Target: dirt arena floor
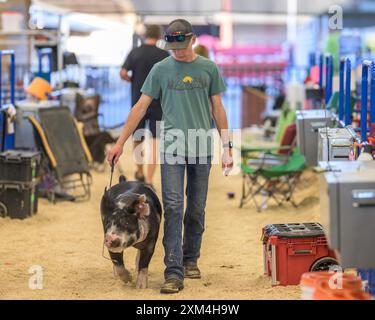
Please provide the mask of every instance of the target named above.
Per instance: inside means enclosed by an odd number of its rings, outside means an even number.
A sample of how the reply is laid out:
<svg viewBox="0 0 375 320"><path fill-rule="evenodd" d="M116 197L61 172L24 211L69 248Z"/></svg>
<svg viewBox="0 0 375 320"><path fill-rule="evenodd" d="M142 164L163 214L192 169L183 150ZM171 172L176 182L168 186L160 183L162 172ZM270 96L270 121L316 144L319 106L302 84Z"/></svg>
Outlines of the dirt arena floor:
<svg viewBox="0 0 375 320"><path fill-rule="evenodd" d="M259 214L250 203L240 210L238 206L242 179L240 174L224 178L219 165L214 165L212 171L206 213L206 229L199 263L202 273L202 280L185 280L185 289L177 295L161 295L158 290L163 281L163 248L161 243L163 231L161 230L156 250L149 269L149 289L136 290L134 282L126 285L113 275L111 262L102 257L103 234L99 211L99 204L104 188L109 182L109 169L103 173L93 173L92 197L90 201L81 203L61 202L55 205L44 199L39 200L39 213L31 219L22 220L0 219L0 299L203 299L300 299L300 290L298 286L272 287L270 279L263 275L263 265L261 239L261 230L264 225L271 223L282 223L319 221L318 179L312 171L306 171L303 175L295 196L296 202L300 204L297 209L288 204L281 207L270 206ZM43 290L29 290L29 268L34 265L40 265L43 269ZM125 261L127 266L134 275L136 250L131 247L125 255ZM134 165L130 157L123 156L122 165L128 178L134 177ZM155 185L160 195L160 171L157 170ZM235 192L235 199L228 199L226 192ZM130 153L128 144L126 154Z"/></svg>

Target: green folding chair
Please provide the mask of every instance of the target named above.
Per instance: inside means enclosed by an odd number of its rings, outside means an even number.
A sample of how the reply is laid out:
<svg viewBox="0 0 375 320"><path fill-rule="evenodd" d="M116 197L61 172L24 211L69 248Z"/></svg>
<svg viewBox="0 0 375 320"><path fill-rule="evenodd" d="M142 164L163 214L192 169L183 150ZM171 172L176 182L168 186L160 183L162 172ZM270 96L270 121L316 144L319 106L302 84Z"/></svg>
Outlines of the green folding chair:
<svg viewBox="0 0 375 320"><path fill-rule="evenodd" d="M280 144L283 138L285 130L290 124L295 123L296 118L296 114L295 111L290 109L289 104L288 102L284 102L282 109L282 111L276 125L275 140L278 144Z"/></svg>
<svg viewBox="0 0 375 320"><path fill-rule="evenodd" d="M271 198L280 206L285 202L290 202L293 206L297 206L292 197L300 177L305 167L305 160L303 155L301 155L298 148L293 149L292 153L283 154L277 153L278 150L288 148L288 146L282 146L271 148L245 148L241 149L241 154L242 158L241 169L243 176L242 194L240 204L240 208L252 199L259 213ZM259 151L261 151L263 156L259 159ZM257 160L255 164L253 160Z"/></svg>

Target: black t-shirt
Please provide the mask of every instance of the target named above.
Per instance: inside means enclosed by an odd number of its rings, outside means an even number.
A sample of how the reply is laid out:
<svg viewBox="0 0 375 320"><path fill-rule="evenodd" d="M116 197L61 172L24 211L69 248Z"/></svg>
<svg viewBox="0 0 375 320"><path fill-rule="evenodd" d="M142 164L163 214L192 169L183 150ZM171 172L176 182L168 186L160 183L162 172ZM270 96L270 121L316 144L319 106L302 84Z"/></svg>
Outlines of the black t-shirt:
<svg viewBox="0 0 375 320"><path fill-rule="evenodd" d="M127 57L122 67L129 71L132 71L132 90L132 107L138 101L141 95L140 90L145 80L153 66L158 62L169 56L168 52L164 50L160 49L153 45L143 44L141 46L133 49L131 51ZM162 112L160 103L160 99L156 100L153 100L149 108L148 108L146 116L155 120L161 120Z"/></svg>

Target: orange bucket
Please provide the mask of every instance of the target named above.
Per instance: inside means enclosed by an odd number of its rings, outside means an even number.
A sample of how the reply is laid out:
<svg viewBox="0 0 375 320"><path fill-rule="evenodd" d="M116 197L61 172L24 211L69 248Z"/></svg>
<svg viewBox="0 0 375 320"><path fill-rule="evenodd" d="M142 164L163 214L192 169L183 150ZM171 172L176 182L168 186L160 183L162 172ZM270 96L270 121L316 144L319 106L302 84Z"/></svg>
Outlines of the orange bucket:
<svg viewBox="0 0 375 320"><path fill-rule="evenodd" d="M27 93L36 98L40 100L46 100L48 99L47 94L51 93L52 92L52 88L48 81L40 77L35 77L29 85L25 90Z"/></svg>
<svg viewBox="0 0 375 320"><path fill-rule="evenodd" d="M315 291L313 295L313 300L372 300L372 296L366 293L361 290L361 279L351 279L346 282L346 288L344 284L346 281L343 281L343 289L334 289L330 288L329 283L325 281L320 280Z"/></svg>
<svg viewBox="0 0 375 320"><path fill-rule="evenodd" d="M324 271L321 271L317 272L310 272L304 273L301 277L300 283L301 291L301 299L304 300L313 300L313 295L316 289L316 286L319 280L325 279L328 281L335 274L328 272Z"/></svg>
<svg viewBox="0 0 375 320"><path fill-rule="evenodd" d="M362 291L362 282L360 278L355 275L346 273L337 274L337 273L325 271L319 272L312 272L304 273L301 278L300 284L301 288L301 300L313 300L315 292L322 282L326 283L329 288L329 283L332 277L337 277L337 280L333 279L337 285L342 285L342 288L337 288L332 290L339 291L343 289L348 289L352 290L356 292Z"/></svg>

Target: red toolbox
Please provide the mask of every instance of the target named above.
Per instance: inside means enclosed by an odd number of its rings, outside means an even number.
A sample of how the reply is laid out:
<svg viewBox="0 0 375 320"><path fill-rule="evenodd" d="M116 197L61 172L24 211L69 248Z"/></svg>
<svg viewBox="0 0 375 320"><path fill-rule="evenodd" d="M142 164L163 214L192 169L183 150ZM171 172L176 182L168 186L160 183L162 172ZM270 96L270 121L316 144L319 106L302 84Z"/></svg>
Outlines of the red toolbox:
<svg viewBox="0 0 375 320"><path fill-rule="evenodd" d="M262 233L264 268L264 274L270 276L272 280L272 285L298 285L302 274L306 272L329 270L332 265L338 265L334 252L328 247L322 226L318 223L292 223L288 224L273 224L267 225L263 228Z"/></svg>

